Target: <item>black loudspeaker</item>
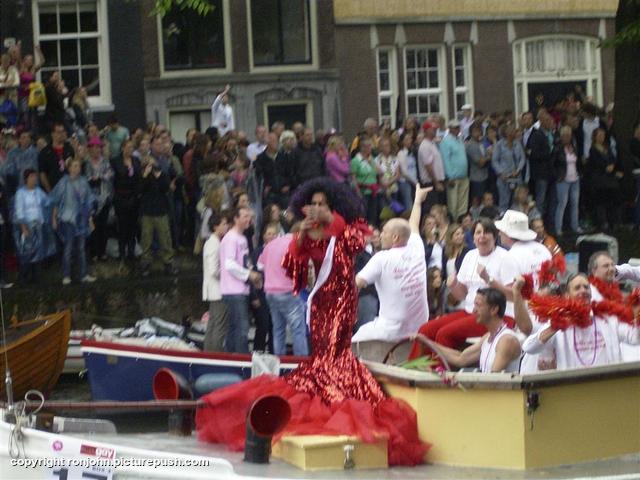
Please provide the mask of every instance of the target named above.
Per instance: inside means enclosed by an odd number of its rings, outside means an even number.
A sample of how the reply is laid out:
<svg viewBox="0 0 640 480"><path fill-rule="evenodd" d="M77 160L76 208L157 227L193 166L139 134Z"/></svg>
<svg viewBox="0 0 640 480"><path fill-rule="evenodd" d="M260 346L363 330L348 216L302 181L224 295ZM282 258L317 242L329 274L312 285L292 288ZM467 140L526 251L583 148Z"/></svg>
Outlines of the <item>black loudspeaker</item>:
<svg viewBox="0 0 640 480"><path fill-rule="evenodd" d="M584 240L578 244L579 260L579 271L585 273L589 274L588 269L588 263L590 258L592 254L598 251L604 250L605 251L609 251L609 243L605 241L598 241Z"/></svg>

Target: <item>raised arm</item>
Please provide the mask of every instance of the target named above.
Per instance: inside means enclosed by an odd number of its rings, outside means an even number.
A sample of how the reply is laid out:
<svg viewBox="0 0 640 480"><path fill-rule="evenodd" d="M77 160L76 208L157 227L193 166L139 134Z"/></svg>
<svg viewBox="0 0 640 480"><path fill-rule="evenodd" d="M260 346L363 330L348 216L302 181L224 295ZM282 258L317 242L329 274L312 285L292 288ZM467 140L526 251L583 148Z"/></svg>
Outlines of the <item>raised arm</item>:
<svg viewBox="0 0 640 480"><path fill-rule="evenodd" d="M427 187L423 188L418 184L416 187L416 191L413 205L409 221L411 230L411 232L419 234L420 230L420 223L422 207L422 204L425 200L429 192L433 190L433 187Z"/></svg>
<svg viewBox="0 0 640 480"><path fill-rule="evenodd" d="M521 292L522 288L526 282L522 276L518 276L512 286L512 290L514 309L515 322L519 330L526 335L530 335L532 328L532 324L526 304Z"/></svg>

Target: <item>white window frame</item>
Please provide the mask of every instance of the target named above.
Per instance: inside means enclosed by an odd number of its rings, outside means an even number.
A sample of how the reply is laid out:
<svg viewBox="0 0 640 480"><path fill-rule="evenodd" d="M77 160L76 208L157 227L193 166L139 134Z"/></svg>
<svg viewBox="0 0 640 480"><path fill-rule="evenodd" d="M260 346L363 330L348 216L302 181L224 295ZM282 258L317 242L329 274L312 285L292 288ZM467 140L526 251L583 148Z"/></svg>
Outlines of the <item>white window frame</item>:
<svg viewBox="0 0 640 480"><path fill-rule="evenodd" d="M397 67L397 60L396 49L391 46L382 46L375 49L376 75L378 97L377 95L378 113L378 118L380 125L387 117L382 115L381 102L383 98L388 98L390 102L390 115L388 116L391 126L394 127L396 123L396 108L398 96ZM389 86L389 90L382 90L380 80L380 68L379 53L385 51L388 55L388 64Z"/></svg>
<svg viewBox="0 0 640 480"><path fill-rule="evenodd" d="M40 34L39 16L40 12L40 6L48 4L56 5L65 4L71 4L76 2L76 0L32 0L32 17L34 44L40 44L41 41L54 40L67 40L87 38L97 38L98 50L98 65L100 92L100 96L90 96L88 97L92 110L96 111L107 110L113 110L111 86L108 19L107 0L94 0L96 3L96 10L98 34L90 33L82 33ZM41 78L40 71L37 78Z"/></svg>
<svg viewBox="0 0 640 480"><path fill-rule="evenodd" d="M314 109L312 99L302 99L274 100L268 100L263 103L263 123L266 125L270 125L276 120L270 120L268 116L268 106L293 105L306 105L306 116L305 127L314 130Z"/></svg>
<svg viewBox="0 0 640 480"><path fill-rule="evenodd" d="M518 115L528 110L529 102L528 88L529 84L542 83L557 81L582 81L586 82L586 95L594 98L595 103L602 105L603 99L602 63L600 47L598 49L599 40L595 37L577 35L559 34L557 35L547 35L528 37L516 40L513 44L512 50L513 60L514 88L514 102L516 109L516 114ZM527 61L526 44L531 41L550 40L556 41L577 40L585 42L585 72L567 72L563 69L550 70L545 72L526 72Z"/></svg>
<svg viewBox="0 0 640 480"><path fill-rule="evenodd" d="M312 59L311 63L293 64L278 66L274 65L264 66L254 66L253 41L251 14L251 0L245 0L247 16L247 41L249 57L249 68L251 73L286 73L318 70L319 66L318 34L317 19L317 0L309 0L309 17L311 41L311 51Z"/></svg>
<svg viewBox="0 0 640 480"><path fill-rule="evenodd" d="M419 95L439 95L439 100L440 112L431 112L427 115L439 114L447 118L448 116L448 92L446 52L446 46L443 44L419 44L417 45L406 45L402 51L402 59L405 97L405 107L406 117L414 116L420 120L417 114L409 113L409 97ZM433 49L437 50L438 60L438 80L439 88L415 89L410 90L408 87L406 54L407 50L414 50L416 49Z"/></svg>
<svg viewBox="0 0 640 480"><path fill-rule="evenodd" d="M162 21L159 15L156 16L157 31L159 58L159 63L160 77L165 78L199 77L206 76L231 74L233 65L232 58L231 31L230 10L229 0L222 0L223 17L225 61L225 66L216 68L189 69L179 70L165 70L163 37L162 32Z"/></svg>
<svg viewBox="0 0 640 480"><path fill-rule="evenodd" d="M472 47L470 43L457 43L452 45L451 51L452 90L453 94L454 116L456 116L460 111L462 105L458 105L457 98L458 94L466 94L466 104L474 105L473 65ZM463 50L464 66L464 77L465 85L461 87L456 86L456 73L455 50L462 48Z"/></svg>

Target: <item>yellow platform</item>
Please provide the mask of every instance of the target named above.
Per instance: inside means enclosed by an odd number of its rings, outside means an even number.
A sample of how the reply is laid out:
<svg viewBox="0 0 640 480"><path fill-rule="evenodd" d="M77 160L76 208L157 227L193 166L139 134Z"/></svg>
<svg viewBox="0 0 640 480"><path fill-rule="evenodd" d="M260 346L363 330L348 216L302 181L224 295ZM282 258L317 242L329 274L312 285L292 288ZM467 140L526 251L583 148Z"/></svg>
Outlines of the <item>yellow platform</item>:
<svg viewBox="0 0 640 480"><path fill-rule="evenodd" d="M532 375L459 373L454 376L465 389L445 386L437 375L367 362L369 367L390 395L407 401L417 412L420 437L433 445L425 460L438 464L522 470L599 460L640 451L640 362L561 372L551 371Z"/></svg>
<svg viewBox="0 0 640 480"><path fill-rule="evenodd" d="M367 444L354 437L344 436L314 435L292 435L284 437L273 446L272 456L279 458L304 470L331 470L388 468L387 441L382 439L375 443Z"/></svg>

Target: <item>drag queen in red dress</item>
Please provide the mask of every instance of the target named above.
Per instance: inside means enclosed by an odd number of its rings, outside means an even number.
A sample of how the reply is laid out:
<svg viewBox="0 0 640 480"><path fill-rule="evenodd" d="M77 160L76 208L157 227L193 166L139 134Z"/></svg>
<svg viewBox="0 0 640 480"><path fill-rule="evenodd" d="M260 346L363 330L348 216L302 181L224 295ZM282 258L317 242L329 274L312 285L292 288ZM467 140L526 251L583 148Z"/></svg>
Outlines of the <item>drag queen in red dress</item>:
<svg viewBox="0 0 640 480"><path fill-rule="evenodd" d="M313 262L317 280L307 302L307 320L311 332L312 355L300 363L297 369L285 377L263 375L213 392L202 398L209 408L198 408L196 420L199 438L204 441L224 443L238 451L244 446L246 413L259 396L275 394L287 399L293 412L284 434L304 434L355 435L367 443L382 437L388 438L389 465L415 465L422 462L429 446L419 440L415 412L405 402L387 397L369 371L351 352L351 338L356 315L358 293L354 278L354 256L364 248L369 230L363 220L361 201L346 186L324 178L309 181L302 185L293 196L291 206L298 217L304 216L300 232L294 238L282 263L294 283L294 290L298 292L307 285L309 259Z"/></svg>

